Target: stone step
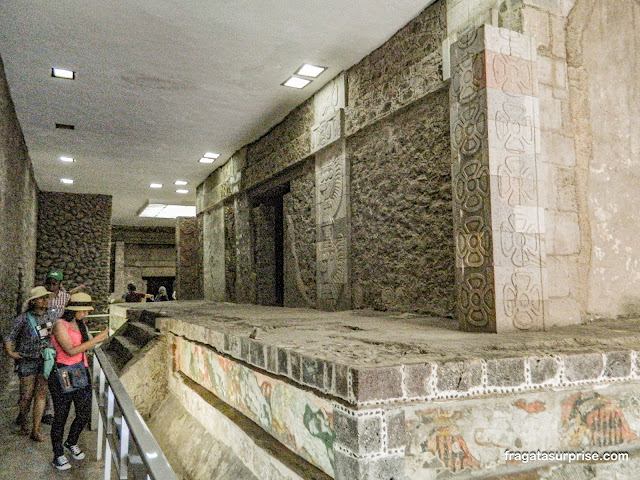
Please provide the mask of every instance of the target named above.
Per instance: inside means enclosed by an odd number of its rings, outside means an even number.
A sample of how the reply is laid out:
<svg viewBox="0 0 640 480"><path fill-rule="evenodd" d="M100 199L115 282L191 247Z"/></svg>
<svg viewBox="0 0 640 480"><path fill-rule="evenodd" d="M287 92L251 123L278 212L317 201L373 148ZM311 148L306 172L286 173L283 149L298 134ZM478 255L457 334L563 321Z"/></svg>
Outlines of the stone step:
<svg viewBox="0 0 640 480"><path fill-rule="evenodd" d="M157 331L146 323L136 321L132 322L131 321L126 323L126 328L123 335L140 348L160 334Z"/></svg>
<svg viewBox="0 0 640 480"><path fill-rule="evenodd" d="M127 362L133 358L136 353L140 350L139 346L132 342L127 337L120 335L116 335L111 338L108 346L106 350L107 354L115 365L117 369L121 369Z"/></svg>
<svg viewBox="0 0 640 480"><path fill-rule="evenodd" d="M159 315L155 312L144 310L141 314L138 321L141 323L144 323L155 329L155 320Z"/></svg>

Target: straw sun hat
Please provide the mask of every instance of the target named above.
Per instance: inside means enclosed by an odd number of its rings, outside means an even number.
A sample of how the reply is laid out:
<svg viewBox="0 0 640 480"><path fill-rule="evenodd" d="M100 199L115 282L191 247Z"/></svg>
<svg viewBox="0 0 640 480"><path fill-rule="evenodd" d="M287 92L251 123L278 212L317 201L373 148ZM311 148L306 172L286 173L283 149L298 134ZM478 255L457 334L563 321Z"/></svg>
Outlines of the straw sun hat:
<svg viewBox="0 0 640 480"><path fill-rule="evenodd" d="M27 298L26 302L45 296L49 296L52 294L43 286L37 286L33 288L32 288L29 293L29 297Z"/></svg>
<svg viewBox="0 0 640 480"><path fill-rule="evenodd" d="M91 296L85 293L77 293L72 295L71 296L69 302L65 308L66 310L77 311L89 311L94 310L92 299Z"/></svg>

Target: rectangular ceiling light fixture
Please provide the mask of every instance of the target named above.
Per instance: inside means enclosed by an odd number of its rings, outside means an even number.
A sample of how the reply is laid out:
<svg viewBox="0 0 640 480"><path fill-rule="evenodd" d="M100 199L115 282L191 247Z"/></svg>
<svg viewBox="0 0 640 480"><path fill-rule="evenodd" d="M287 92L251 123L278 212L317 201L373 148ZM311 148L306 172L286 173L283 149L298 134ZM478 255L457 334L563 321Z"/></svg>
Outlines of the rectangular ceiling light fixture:
<svg viewBox="0 0 640 480"><path fill-rule="evenodd" d="M214 160L221 156L219 155L221 154L211 152L207 152L200 158L199 162L202 163L209 163L209 164L214 162Z"/></svg>
<svg viewBox="0 0 640 480"><path fill-rule="evenodd" d="M300 89L303 88L310 83L311 83L311 80L301 78L299 77L293 76L281 84L284 86Z"/></svg>
<svg viewBox="0 0 640 480"><path fill-rule="evenodd" d="M176 185L183 186L188 184L188 182L179 180L177 180L173 183Z"/></svg>
<svg viewBox="0 0 640 480"><path fill-rule="evenodd" d="M59 160L63 162L71 163L75 161L74 158L65 156L61 156L60 155Z"/></svg>
<svg viewBox="0 0 640 480"><path fill-rule="evenodd" d="M61 183L66 184L72 184L75 182L71 179L62 178L61 180L60 178Z"/></svg>
<svg viewBox="0 0 640 480"><path fill-rule="evenodd" d="M300 75L302 76L315 78L319 76L327 68L325 67L317 66L309 64L303 64L295 73L296 75Z"/></svg>
<svg viewBox="0 0 640 480"><path fill-rule="evenodd" d="M59 68L52 68L51 71L51 76L57 78L73 80L75 79L75 72L71 70Z"/></svg>
<svg viewBox="0 0 640 480"><path fill-rule="evenodd" d="M163 184L156 183L152 183L148 186L150 186L150 188L154 188L157 189L162 188Z"/></svg>
<svg viewBox="0 0 640 480"><path fill-rule="evenodd" d="M166 218L189 217L196 217L196 207L193 205L182 205L159 203L152 203L150 200L138 213L138 217L155 218Z"/></svg>

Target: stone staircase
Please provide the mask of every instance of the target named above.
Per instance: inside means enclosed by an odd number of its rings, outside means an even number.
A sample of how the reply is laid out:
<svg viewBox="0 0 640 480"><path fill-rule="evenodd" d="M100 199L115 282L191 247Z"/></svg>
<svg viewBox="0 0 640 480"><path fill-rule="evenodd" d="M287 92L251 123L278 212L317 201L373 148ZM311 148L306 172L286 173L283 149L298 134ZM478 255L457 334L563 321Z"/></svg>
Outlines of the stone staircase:
<svg viewBox="0 0 640 480"><path fill-rule="evenodd" d="M155 327L155 320L158 315L152 312L142 311L140 315L137 319L131 318L114 333L103 350L115 368L119 373L125 365L152 340L159 336L159 332Z"/></svg>

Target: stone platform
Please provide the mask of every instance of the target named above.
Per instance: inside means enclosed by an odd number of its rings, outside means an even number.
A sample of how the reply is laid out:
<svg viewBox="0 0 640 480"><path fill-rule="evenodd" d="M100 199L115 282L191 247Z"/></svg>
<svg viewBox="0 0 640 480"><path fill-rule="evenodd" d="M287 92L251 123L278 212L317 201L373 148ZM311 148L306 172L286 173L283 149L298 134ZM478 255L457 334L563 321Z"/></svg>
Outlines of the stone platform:
<svg viewBox="0 0 640 480"><path fill-rule="evenodd" d="M595 449L636 451L640 431L640 319L602 321L544 332L492 334L461 333L452 319L366 311L332 312L197 301L113 305L111 312L111 327L143 315L157 316L155 325L171 339L174 373L194 381L242 413L305 460L335 479L432 479L446 474L461 478L486 477L549 467L549 462L524 463L506 459L504 451L557 451ZM184 398L184 384L173 383L175 394Z"/></svg>

